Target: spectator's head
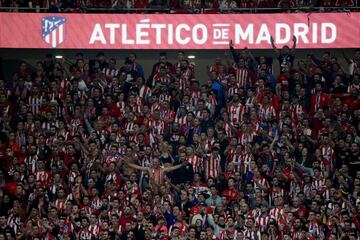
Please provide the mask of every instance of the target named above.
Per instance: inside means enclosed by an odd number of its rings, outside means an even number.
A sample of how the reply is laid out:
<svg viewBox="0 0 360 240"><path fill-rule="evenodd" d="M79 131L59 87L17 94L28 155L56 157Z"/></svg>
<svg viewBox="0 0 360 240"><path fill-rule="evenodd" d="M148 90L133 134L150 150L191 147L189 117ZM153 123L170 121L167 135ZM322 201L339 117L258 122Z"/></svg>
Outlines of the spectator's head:
<svg viewBox="0 0 360 240"><path fill-rule="evenodd" d="M179 61L181 61L185 59L186 58L185 53L184 51L178 51L177 56Z"/></svg>
<svg viewBox="0 0 360 240"><path fill-rule="evenodd" d="M3 226L7 224L7 218L6 214L2 213L0 215L0 226Z"/></svg>
<svg viewBox="0 0 360 240"><path fill-rule="evenodd" d="M130 63L134 63L135 62L137 57L135 53L130 53L128 57L128 59L132 62Z"/></svg>
<svg viewBox="0 0 360 240"><path fill-rule="evenodd" d="M98 52L96 56L96 60L101 63L105 61L105 54L102 52Z"/></svg>
<svg viewBox="0 0 360 240"><path fill-rule="evenodd" d="M327 51L323 53L322 57L323 61L327 62L331 60L330 56L330 52Z"/></svg>
<svg viewBox="0 0 360 240"><path fill-rule="evenodd" d="M283 45L282 51L281 49L282 54L289 54L290 53L290 49L289 46L285 45L284 47Z"/></svg>
<svg viewBox="0 0 360 240"><path fill-rule="evenodd" d="M159 62L162 63L166 63L167 59L167 55L166 52L161 52L159 58Z"/></svg>

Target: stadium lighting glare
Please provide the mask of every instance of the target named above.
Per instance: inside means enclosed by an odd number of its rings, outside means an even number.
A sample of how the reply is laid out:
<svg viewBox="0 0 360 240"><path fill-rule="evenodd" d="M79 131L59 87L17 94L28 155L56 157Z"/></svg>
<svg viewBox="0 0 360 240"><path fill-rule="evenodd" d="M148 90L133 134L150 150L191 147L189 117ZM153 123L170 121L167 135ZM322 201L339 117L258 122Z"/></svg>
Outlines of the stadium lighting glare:
<svg viewBox="0 0 360 240"><path fill-rule="evenodd" d="M62 59L64 57L60 55L56 55L55 58L58 59Z"/></svg>
<svg viewBox="0 0 360 240"><path fill-rule="evenodd" d="M193 55L190 55L189 54L188 59L194 59L197 58Z"/></svg>

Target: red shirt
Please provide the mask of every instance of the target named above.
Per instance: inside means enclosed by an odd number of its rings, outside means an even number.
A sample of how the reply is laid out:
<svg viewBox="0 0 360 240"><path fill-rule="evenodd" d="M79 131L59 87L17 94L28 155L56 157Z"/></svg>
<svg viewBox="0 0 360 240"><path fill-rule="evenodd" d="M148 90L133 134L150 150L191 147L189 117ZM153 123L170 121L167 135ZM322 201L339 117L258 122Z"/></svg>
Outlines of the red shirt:
<svg viewBox="0 0 360 240"><path fill-rule="evenodd" d="M238 192L234 190L228 189L227 189L222 192L222 196L225 196L229 202L232 201L236 201L238 197Z"/></svg>
<svg viewBox="0 0 360 240"><path fill-rule="evenodd" d="M283 169L283 174L287 176L286 177L288 178L288 181L291 181L292 180L291 173L291 169L288 167L287 167ZM302 177L302 173L301 170L300 170L296 168L295 169L295 170L297 174L300 178Z"/></svg>
<svg viewBox="0 0 360 240"><path fill-rule="evenodd" d="M134 7L135 8L140 8L142 9L147 8L148 2L147 0L135 0Z"/></svg>
<svg viewBox="0 0 360 240"><path fill-rule="evenodd" d="M320 93L320 94L315 93L311 95L310 102L310 114L314 114L318 108L321 108L325 106L331 106L331 98L328 94L324 93Z"/></svg>
<svg viewBox="0 0 360 240"><path fill-rule="evenodd" d="M192 207L190 211L190 214L195 215L200 213L200 206L198 205L196 205ZM205 211L206 213L210 213L210 215L213 211L213 208L210 206L206 206L206 210Z"/></svg>
<svg viewBox="0 0 360 240"><path fill-rule="evenodd" d="M125 228L125 224L128 223L130 223L136 220L135 219L133 216L126 217L124 214L121 218L120 216L119 223L121 226L123 230Z"/></svg>
<svg viewBox="0 0 360 240"><path fill-rule="evenodd" d="M270 92L271 93L267 93L264 91L260 91L257 99L258 104L262 104L263 102L263 100L264 96L268 96L269 100L269 104L273 106L276 109L274 110L278 110L279 108L279 101L277 95Z"/></svg>
<svg viewBox="0 0 360 240"><path fill-rule="evenodd" d="M360 100L355 98L350 97L346 97L344 100L344 104L347 104L351 110L359 109L360 107Z"/></svg>

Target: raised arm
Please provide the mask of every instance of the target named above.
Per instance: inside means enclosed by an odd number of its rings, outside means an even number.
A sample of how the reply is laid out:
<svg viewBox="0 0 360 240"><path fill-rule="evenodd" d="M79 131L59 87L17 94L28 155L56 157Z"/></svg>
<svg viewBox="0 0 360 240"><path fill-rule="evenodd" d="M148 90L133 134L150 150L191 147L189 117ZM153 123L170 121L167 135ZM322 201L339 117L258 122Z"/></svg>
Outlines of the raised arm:
<svg viewBox="0 0 360 240"><path fill-rule="evenodd" d="M163 169L164 172L169 172L174 171L178 169L179 169L187 164L186 162L182 162L182 163L175 166L169 167Z"/></svg>
<svg viewBox="0 0 360 240"><path fill-rule="evenodd" d="M292 52L293 55L294 53L296 48L297 40L296 36L294 34L293 39L293 45L291 50Z"/></svg>
<svg viewBox="0 0 360 240"><path fill-rule="evenodd" d="M131 168L142 171L148 171L148 168L146 167L142 167L135 164L124 161L125 163L125 165L129 166Z"/></svg>
<svg viewBox="0 0 360 240"><path fill-rule="evenodd" d="M271 143L269 150L272 151L273 151L274 146L276 142L277 141L279 136L278 135L278 131L277 129L274 137Z"/></svg>
<svg viewBox="0 0 360 240"><path fill-rule="evenodd" d="M252 53L251 52L246 46L244 50L246 51L246 52L248 56L254 64L256 64L257 67L259 64L256 60Z"/></svg>
<svg viewBox="0 0 360 240"><path fill-rule="evenodd" d="M231 39L229 44L230 46L230 50L233 57L234 62L235 62L237 65L239 61L239 57L235 50L233 46L233 42Z"/></svg>
<svg viewBox="0 0 360 240"><path fill-rule="evenodd" d="M352 60L344 53L346 52L342 52L342 54L344 58L348 64L352 64Z"/></svg>
<svg viewBox="0 0 360 240"><path fill-rule="evenodd" d="M278 54L280 54L280 53L276 46L275 46L273 37L271 35L270 42L271 40L271 45L274 51Z"/></svg>

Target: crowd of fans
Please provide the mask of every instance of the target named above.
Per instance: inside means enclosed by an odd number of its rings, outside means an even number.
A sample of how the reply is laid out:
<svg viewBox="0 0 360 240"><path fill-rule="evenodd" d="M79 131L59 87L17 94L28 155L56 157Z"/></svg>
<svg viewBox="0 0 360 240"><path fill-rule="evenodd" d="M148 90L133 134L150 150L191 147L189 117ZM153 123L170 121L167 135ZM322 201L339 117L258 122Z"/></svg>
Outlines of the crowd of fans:
<svg viewBox="0 0 360 240"><path fill-rule="evenodd" d="M357 6L357 1L351 0L180 0L182 1L174 0L79 0L75 1L71 0L0 0L0 7L14 7L27 8L34 9L47 8L52 12L83 12L88 10L102 8L122 10L130 9L139 12L151 10L163 10L167 9L173 13L215 13L228 12L231 10L251 9L256 9L279 8L288 11L296 11L310 9L314 12L314 7L320 7L322 11L332 11L331 7L353 7Z"/></svg>
<svg viewBox="0 0 360 240"><path fill-rule="evenodd" d="M306 59L295 59L296 37L293 46L279 49L273 44L280 66L279 75L274 76L271 65L264 56L254 57L248 49L235 50L230 42L233 57L227 65L220 56L207 70L208 80L201 83L195 75L195 66L188 61L184 52L178 51L178 62L170 63L165 52L161 53L151 72L145 72L134 52L123 61L98 53L95 59L86 60L81 52L76 55L76 62L72 64L65 59L55 59L50 53L32 69L23 62L11 80L0 80L0 239L195 239L273 239L358 239L360 227L360 50L356 50L353 57L344 56L347 66L341 65L336 57L325 51L320 59L310 54Z"/></svg>

